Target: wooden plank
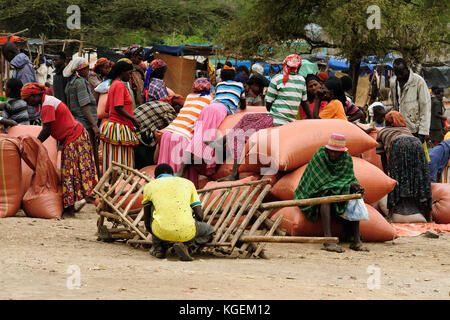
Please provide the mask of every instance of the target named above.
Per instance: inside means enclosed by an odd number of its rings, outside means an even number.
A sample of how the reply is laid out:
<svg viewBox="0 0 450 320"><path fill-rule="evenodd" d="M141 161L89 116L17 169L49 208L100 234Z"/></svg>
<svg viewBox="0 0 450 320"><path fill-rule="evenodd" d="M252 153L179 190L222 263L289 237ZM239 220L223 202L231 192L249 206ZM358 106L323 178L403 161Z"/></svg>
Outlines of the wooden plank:
<svg viewBox="0 0 450 320"><path fill-rule="evenodd" d="M339 243L339 238L335 237L303 237L285 236L287 237L279 236L270 236L267 235L263 236L243 236L238 240L241 242L252 242L275 243L299 243L320 244L324 243L329 244L335 244Z"/></svg>
<svg viewBox="0 0 450 320"><path fill-rule="evenodd" d="M142 185L140 189L136 192L134 196L130 201L126 207L124 211L127 215L128 212L135 202L139 197L142 193L146 186L145 184L143 185Z"/></svg>
<svg viewBox="0 0 450 320"><path fill-rule="evenodd" d="M214 224L216 225L214 225L216 232L219 227L227 215L231 207L235 202L235 200L240 191L241 187L236 187L238 188L235 188L232 194L230 199L225 207L222 211L221 216L220 214L218 221ZM208 222L208 224L212 225L212 220L211 218Z"/></svg>
<svg viewBox="0 0 450 320"><path fill-rule="evenodd" d="M136 179L129 189L118 203L117 202L116 208L120 208L125 202L133 192L133 190L139 183L140 179ZM127 206L131 203L131 201L129 202ZM127 212L129 211L124 211ZM145 185L144 186L145 188Z"/></svg>
<svg viewBox="0 0 450 320"><path fill-rule="evenodd" d="M203 193L220 189L224 189L240 187L245 186L251 186L259 184L264 182L268 183L272 181L269 179L262 179L264 180L253 181L237 184L223 184L223 185L210 188L206 189L202 189L197 191L199 193Z"/></svg>
<svg viewBox="0 0 450 320"><path fill-rule="evenodd" d="M259 216L257 219L253 224L249 232L249 235L253 235L257 232L259 228L263 223L269 216L272 211L271 208L270 210L266 210L261 214L259 214ZM246 249L250 246L249 245L248 243L244 243L241 248L243 250L248 250ZM259 212L256 212L257 216Z"/></svg>
<svg viewBox="0 0 450 320"><path fill-rule="evenodd" d="M266 235L266 236L270 236L269 237L273 235L275 231L281 223L283 219L283 215L280 215L276 220L273 226L270 230ZM253 256L258 257L264 248L265 247L265 243L260 243L257 248L255 252L254 251ZM281 239L280 240L281 242Z"/></svg>
<svg viewBox="0 0 450 320"><path fill-rule="evenodd" d="M116 188L117 188L121 181L122 182L125 175L125 172L122 172L118 179L115 182L106 193L105 196L110 196L115 193Z"/></svg>
<svg viewBox="0 0 450 320"><path fill-rule="evenodd" d="M112 161L112 165L114 165L126 170L134 173L134 174L139 176L148 182L151 182L153 179L150 178L144 174L137 170L131 168L119 163Z"/></svg>
<svg viewBox="0 0 450 320"><path fill-rule="evenodd" d="M222 198L219 204L218 204L213 212L209 218L207 222L210 226L212 222L213 221L217 214L221 209L224 203L228 197L229 197L230 193L229 191L226 191L226 193ZM204 218L205 216L205 220L206 219L206 215L205 214Z"/></svg>
<svg viewBox="0 0 450 320"><path fill-rule="evenodd" d="M112 202L114 202L122 195L124 190L126 187L134 177L133 175L129 175L127 179L125 180L120 188L116 193L114 197L112 198Z"/></svg>
<svg viewBox="0 0 450 320"><path fill-rule="evenodd" d="M219 240L228 224L235 213L238 210L240 202L249 194L252 188L251 186L247 186L246 188L239 197L237 201L233 204L232 208L225 218L220 226L219 227L216 223L215 229L217 226L215 237L214 236L214 241L219 242Z"/></svg>
<svg viewBox="0 0 450 320"><path fill-rule="evenodd" d="M144 216L145 212L144 213L144 209L141 209L140 213L139 214L135 220L133 224L135 226L137 226Z"/></svg>
<svg viewBox="0 0 450 320"><path fill-rule="evenodd" d="M274 202L262 204L259 209L272 209L288 207L303 206L334 203L339 202L361 199L363 196L360 194L353 194L349 195L344 195L332 196L316 198L296 200L291 200Z"/></svg>
<svg viewBox="0 0 450 320"><path fill-rule="evenodd" d="M201 201L202 203L202 208L204 207L212 195L212 192L207 192L205 196L203 196Z"/></svg>
<svg viewBox="0 0 450 320"><path fill-rule="evenodd" d="M231 235L234 229L237 225L240 219L248 205L253 198L256 194L262 187L261 183L254 188L249 197L247 197L247 198L234 218L234 219L230 227L228 227L228 228L224 234L221 239L225 241L229 235ZM245 228L248 226L242 226Z"/></svg>
<svg viewBox="0 0 450 320"><path fill-rule="evenodd" d="M122 218L126 226L132 229L138 233L141 238L145 239L146 237L137 227L132 224L133 221L129 221L126 215L116 208L114 206L108 199L104 198L103 198L106 203L112 208L113 208L118 215Z"/></svg>
<svg viewBox="0 0 450 320"><path fill-rule="evenodd" d="M210 202L208 206L204 212L204 216L206 217L211 209L216 203L224 194L228 192L228 190L223 190L219 192L214 199ZM228 195L228 193L225 197L225 200Z"/></svg>
<svg viewBox="0 0 450 320"><path fill-rule="evenodd" d="M267 194L270 190L273 187L270 185L268 183L260 194L248 213L246 217L242 223L237 230L232 240L232 246L233 248L236 244L239 238L243 233L247 227L247 226L251 220L251 219L257 210Z"/></svg>

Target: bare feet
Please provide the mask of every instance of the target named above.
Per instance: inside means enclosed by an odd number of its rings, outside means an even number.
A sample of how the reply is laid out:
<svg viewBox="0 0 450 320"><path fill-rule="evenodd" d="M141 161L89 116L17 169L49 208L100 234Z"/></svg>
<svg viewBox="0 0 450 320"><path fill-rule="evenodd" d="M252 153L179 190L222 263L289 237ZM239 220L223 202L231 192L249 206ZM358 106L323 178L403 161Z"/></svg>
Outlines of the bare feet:
<svg viewBox="0 0 450 320"><path fill-rule="evenodd" d="M332 252L342 253L346 251L341 247L336 244L324 244L324 247L320 249L327 251Z"/></svg>
<svg viewBox="0 0 450 320"><path fill-rule="evenodd" d="M370 250L366 247L362 244L364 243L358 242L360 243L352 243L349 248L352 250L357 251L369 252Z"/></svg>

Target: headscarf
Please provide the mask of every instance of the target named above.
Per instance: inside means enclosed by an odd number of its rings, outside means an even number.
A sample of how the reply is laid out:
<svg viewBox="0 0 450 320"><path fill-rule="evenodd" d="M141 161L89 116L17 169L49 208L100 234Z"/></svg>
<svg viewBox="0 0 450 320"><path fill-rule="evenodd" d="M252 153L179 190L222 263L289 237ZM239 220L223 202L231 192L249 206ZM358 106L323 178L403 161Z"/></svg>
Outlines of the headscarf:
<svg viewBox="0 0 450 320"><path fill-rule="evenodd" d="M132 65L132 61L130 59L126 58L122 58L116 62L125 62Z"/></svg>
<svg viewBox="0 0 450 320"><path fill-rule="evenodd" d="M295 73L298 71L302 64L302 60L300 56L295 54L294 54L287 56L283 63L283 84L285 85L289 79L289 74L291 73Z"/></svg>
<svg viewBox="0 0 450 320"><path fill-rule="evenodd" d="M21 98L24 100L31 96L32 95L37 94L41 94L46 92L47 88L44 86L37 83L28 83L24 85L21 90Z"/></svg>
<svg viewBox="0 0 450 320"><path fill-rule="evenodd" d="M444 136L444 140L450 139L450 132L449 132Z"/></svg>
<svg viewBox="0 0 450 320"><path fill-rule="evenodd" d="M249 78L247 74L244 72L240 72L240 73L236 75L235 80L238 82L242 82L240 83L246 84Z"/></svg>
<svg viewBox="0 0 450 320"><path fill-rule="evenodd" d="M306 77L305 82L306 80L306 85L311 81L316 80L314 81L321 82L323 81L316 75L312 74L308 74Z"/></svg>
<svg viewBox="0 0 450 320"><path fill-rule="evenodd" d="M95 72L97 67L107 64L110 62L107 58L102 58L98 59L94 67L93 66L93 71Z"/></svg>
<svg viewBox="0 0 450 320"><path fill-rule="evenodd" d="M196 93L201 93L202 97L204 95L210 94L210 89L211 85L209 80L206 78L199 78L194 81L192 91Z"/></svg>
<svg viewBox="0 0 450 320"><path fill-rule="evenodd" d="M146 77L144 83L144 97L147 102L148 99L148 86L151 74L153 70L156 70L167 66L166 62L160 59L156 59L151 62L146 74Z"/></svg>
<svg viewBox="0 0 450 320"><path fill-rule="evenodd" d="M225 70L234 70L236 69L232 66L224 65L223 68Z"/></svg>
<svg viewBox="0 0 450 320"><path fill-rule="evenodd" d="M125 50L124 54L128 57L130 57L136 55L144 54L144 49L142 46L135 44L134 44Z"/></svg>
<svg viewBox="0 0 450 320"><path fill-rule="evenodd" d="M396 111L390 111L390 112L386 114L385 118L387 122L388 122L394 127L406 127L406 123L404 118L400 112Z"/></svg>
<svg viewBox="0 0 450 320"><path fill-rule="evenodd" d="M319 72L317 75L318 78L323 82L324 82L328 79L328 75L324 72Z"/></svg>
<svg viewBox="0 0 450 320"><path fill-rule="evenodd" d="M63 76L68 78L72 76L75 72L84 68L87 66L89 66L84 58L80 57L76 56L78 57L74 57L64 69L63 72Z"/></svg>

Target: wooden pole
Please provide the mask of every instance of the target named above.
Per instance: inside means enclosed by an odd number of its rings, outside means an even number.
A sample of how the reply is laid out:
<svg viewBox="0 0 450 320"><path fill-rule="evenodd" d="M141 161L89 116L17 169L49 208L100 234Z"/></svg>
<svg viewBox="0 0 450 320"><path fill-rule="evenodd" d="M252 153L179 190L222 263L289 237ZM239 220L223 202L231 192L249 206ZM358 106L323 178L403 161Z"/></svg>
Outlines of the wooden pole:
<svg viewBox="0 0 450 320"><path fill-rule="evenodd" d="M78 56L81 57L82 55L83 44L84 34L81 34L81 40L78 53Z"/></svg>
<svg viewBox="0 0 450 320"><path fill-rule="evenodd" d="M339 238L335 237L297 237L267 236L243 236L238 240L241 242L254 242L277 243L313 243L311 244L318 243L335 244L339 243Z"/></svg>
<svg viewBox="0 0 450 320"><path fill-rule="evenodd" d="M231 183L225 184L210 188L206 189L202 189L197 191L199 193L204 193L220 189L234 188L242 186L252 186L264 182L268 183L272 181L269 179L262 179L264 180L253 181L237 184L233 184Z"/></svg>
<svg viewBox="0 0 450 320"><path fill-rule="evenodd" d="M307 199L281 201L261 204L260 209L264 210L267 209L272 209L288 207L303 206L323 204L327 204L331 203L342 202L352 200L357 200L363 197L361 194L353 194L349 195L344 195L324 197Z"/></svg>

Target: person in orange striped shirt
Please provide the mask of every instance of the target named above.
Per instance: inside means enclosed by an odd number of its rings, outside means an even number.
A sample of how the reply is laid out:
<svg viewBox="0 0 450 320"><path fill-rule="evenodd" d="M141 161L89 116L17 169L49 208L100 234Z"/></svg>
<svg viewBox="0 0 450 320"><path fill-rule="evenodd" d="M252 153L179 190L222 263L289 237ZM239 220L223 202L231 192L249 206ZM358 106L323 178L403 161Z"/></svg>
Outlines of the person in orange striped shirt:
<svg viewBox="0 0 450 320"><path fill-rule="evenodd" d="M211 85L207 78L200 78L194 81L193 88L193 93L188 95L184 105L178 115L170 125L164 129L164 133L161 139L158 164L165 163L170 165L176 173L180 169L183 159L184 152L192 139L194 132L194 128L197 121L202 110L210 105L214 98L210 93ZM196 184L195 182L197 175L189 170L185 176Z"/></svg>

